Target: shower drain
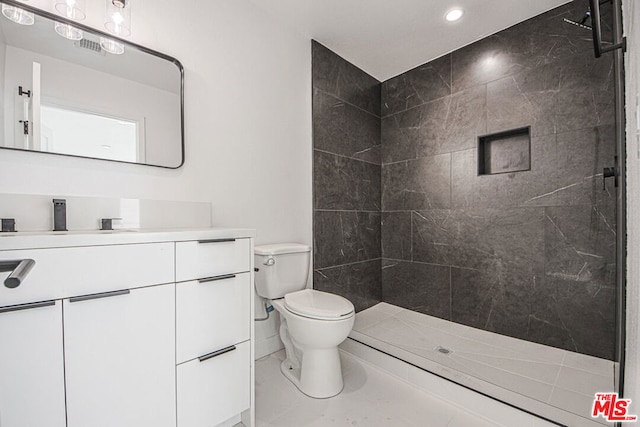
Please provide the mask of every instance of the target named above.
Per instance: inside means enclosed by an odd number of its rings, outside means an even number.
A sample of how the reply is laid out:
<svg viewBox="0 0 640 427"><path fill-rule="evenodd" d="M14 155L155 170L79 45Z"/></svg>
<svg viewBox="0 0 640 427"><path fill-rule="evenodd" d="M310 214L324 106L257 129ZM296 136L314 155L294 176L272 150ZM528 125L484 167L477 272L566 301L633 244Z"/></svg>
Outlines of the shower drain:
<svg viewBox="0 0 640 427"><path fill-rule="evenodd" d="M447 348L440 346L438 346L434 349L437 351L443 354L448 355L452 353L453 351Z"/></svg>

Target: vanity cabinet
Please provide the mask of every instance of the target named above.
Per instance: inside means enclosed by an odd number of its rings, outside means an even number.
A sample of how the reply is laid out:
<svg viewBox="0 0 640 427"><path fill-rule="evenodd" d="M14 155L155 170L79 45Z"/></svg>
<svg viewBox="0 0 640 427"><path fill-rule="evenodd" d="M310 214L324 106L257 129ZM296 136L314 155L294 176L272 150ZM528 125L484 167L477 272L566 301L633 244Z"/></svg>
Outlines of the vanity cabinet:
<svg viewBox="0 0 640 427"><path fill-rule="evenodd" d="M253 316L253 235L251 230L214 229L171 232L78 235L56 235L55 245L51 236L0 237L0 260L34 259L35 265L18 288L10 289L0 284L0 427L40 426L55 427L197 427L230 426L241 422L247 427L254 427ZM0 280L4 281L8 273L0 273Z"/></svg>

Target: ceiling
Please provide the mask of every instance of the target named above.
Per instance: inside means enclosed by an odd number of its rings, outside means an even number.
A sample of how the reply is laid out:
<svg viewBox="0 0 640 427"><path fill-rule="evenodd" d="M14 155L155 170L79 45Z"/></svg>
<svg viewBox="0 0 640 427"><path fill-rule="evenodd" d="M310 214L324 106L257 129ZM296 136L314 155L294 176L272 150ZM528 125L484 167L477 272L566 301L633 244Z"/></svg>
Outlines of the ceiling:
<svg viewBox="0 0 640 427"><path fill-rule="evenodd" d="M319 42L381 81L388 79L435 58L567 2L567 0L537 0L533 1L513 0L248 0L253 4L269 13L286 25ZM466 12L459 21L452 23L444 21L444 14L453 7L462 7Z"/></svg>

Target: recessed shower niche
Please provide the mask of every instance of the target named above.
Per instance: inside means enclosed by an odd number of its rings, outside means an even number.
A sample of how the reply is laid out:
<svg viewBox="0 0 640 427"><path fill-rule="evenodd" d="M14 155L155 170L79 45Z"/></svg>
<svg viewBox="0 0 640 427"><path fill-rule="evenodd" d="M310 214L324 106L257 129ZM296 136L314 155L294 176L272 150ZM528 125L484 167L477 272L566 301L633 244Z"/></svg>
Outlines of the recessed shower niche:
<svg viewBox="0 0 640 427"><path fill-rule="evenodd" d="M524 127L478 137L478 175L488 175L526 171L531 169L530 127Z"/></svg>

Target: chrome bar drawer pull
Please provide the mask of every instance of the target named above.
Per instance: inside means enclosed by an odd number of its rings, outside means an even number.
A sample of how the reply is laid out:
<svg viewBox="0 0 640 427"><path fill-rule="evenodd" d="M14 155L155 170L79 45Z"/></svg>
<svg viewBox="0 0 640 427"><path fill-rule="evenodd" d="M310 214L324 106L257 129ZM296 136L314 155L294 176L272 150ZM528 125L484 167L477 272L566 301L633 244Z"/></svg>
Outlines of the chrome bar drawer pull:
<svg viewBox="0 0 640 427"><path fill-rule="evenodd" d="M126 290L121 290L109 292L100 293L85 295L74 297L69 298L69 303L79 302L97 299L117 296L130 294L130 289L124 289Z"/></svg>
<svg viewBox="0 0 640 427"><path fill-rule="evenodd" d="M234 238L227 238L223 239L216 239L202 240L198 240L198 242L199 244L216 243L235 242L237 240Z"/></svg>
<svg viewBox="0 0 640 427"><path fill-rule="evenodd" d="M5 279L4 284L6 287L12 289L18 287L25 279L28 274L35 265L35 261L32 259L24 259L22 260L0 261L0 272L4 272L11 271L11 274Z"/></svg>
<svg viewBox="0 0 640 427"><path fill-rule="evenodd" d="M236 346L232 345L205 355L198 357L199 361L202 362L221 355L232 351L236 350Z"/></svg>
<svg viewBox="0 0 640 427"><path fill-rule="evenodd" d="M222 280L234 278L237 276L234 274L225 274L227 275L222 275L213 277L198 279L199 284L200 283L205 283Z"/></svg>
<svg viewBox="0 0 640 427"><path fill-rule="evenodd" d="M0 314L5 313L36 308L51 306L55 306L55 300L48 300L50 301L45 301L32 303L15 305L3 307L0 307Z"/></svg>

